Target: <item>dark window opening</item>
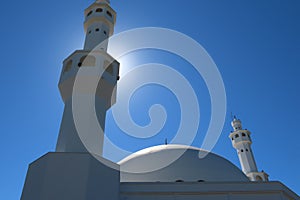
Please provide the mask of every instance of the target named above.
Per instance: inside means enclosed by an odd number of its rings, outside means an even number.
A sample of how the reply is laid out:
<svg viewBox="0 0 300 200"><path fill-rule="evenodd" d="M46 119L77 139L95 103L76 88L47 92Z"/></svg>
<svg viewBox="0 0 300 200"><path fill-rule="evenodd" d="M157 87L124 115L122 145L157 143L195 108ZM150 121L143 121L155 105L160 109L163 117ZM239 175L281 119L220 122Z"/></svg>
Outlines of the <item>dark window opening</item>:
<svg viewBox="0 0 300 200"><path fill-rule="evenodd" d="M237 134L236 133L235 138L238 138L240 136Z"/></svg>
<svg viewBox="0 0 300 200"><path fill-rule="evenodd" d="M243 148L242 150L241 148L241 152L244 152Z"/></svg>
<svg viewBox="0 0 300 200"><path fill-rule="evenodd" d="M233 136L231 139L234 140Z"/></svg>
<svg viewBox="0 0 300 200"><path fill-rule="evenodd" d="M106 12L108 16L112 17L112 15L110 11L108 11Z"/></svg>
<svg viewBox="0 0 300 200"><path fill-rule="evenodd" d="M185 182L182 180L177 180L174 182Z"/></svg>
<svg viewBox="0 0 300 200"><path fill-rule="evenodd" d="M102 12L104 10L102 8L98 8L97 7L96 12Z"/></svg>
<svg viewBox="0 0 300 200"><path fill-rule="evenodd" d="M203 180L199 180L196 182L206 182Z"/></svg>
<svg viewBox="0 0 300 200"><path fill-rule="evenodd" d="M96 28L95 31L97 32L101 29L98 28Z"/></svg>
<svg viewBox="0 0 300 200"><path fill-rule="evenodd" d="M107 33L104 29L103 33L106 35Z"/></svg>
<svg viewBox="0 0 300 200"><path fill-rule="evenodd" d="M89 33L90 35L92 31L91 30L87 32Z"/></svg>
<svg viewBox="0 0 300 200"><path fill-rule="evenodd" d="M263 180L260 176L256 176L255 180L256 178L256 181L263 181Z"/></svg>
<svg viewBox="0 0 300 200"><path fill-rule="evenodd" d="M248 149L245 150L248 152Z"/></svg>
<svg viewBox="0 0 300 200"><path fill-rule="evenodd" d="M79 64L78 62L78 67L85 66L95 66L96 64L96 58L93 56L83 56L80 60Z"/></svg>
<svg viewBox="0 0 300 200"><path fill-rule="evenodd" d="M245 133L241 133L243 134L241 135L245 137L247 135Z"/></svg>
<svg viewBox="0 0 300 200"><path fill-rule="evenodd" d="M90 11L87 15L88 16L90 16L93 12L94 11Z"/></svg>

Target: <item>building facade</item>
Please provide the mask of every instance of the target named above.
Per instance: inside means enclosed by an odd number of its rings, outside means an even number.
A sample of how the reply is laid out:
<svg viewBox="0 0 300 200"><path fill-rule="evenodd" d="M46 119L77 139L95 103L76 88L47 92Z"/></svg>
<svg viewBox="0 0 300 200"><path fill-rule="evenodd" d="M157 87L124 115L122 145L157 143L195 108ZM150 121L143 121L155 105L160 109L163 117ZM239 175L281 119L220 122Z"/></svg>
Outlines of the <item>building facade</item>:
<svg viewBox="0 0 300 200"><path fill-rule="evenodd" d="M123 200L207 200L283 200L300 199L299 196L278 181L269 181L266 172L259 172L254 157L251 147L250 131L242 128L241 120L234 118L232 122L233 132L229 135L233 146L237 151L242 170L224 158L213 153L194 147L181 145L169 144L151 147L137 152L116 163L110 161L102 157L106 112L116 101L116 87L119 76L119 63L107 53L108 39L113 33L117 13L111 8L109 0L97 0L85 10L85 18L84 27L86 34L84 48L75 52L65 59L59 83L59 88L65 107L59 135L55 152L48 153L30 164L21 198L23 200ZM94 127L90 120L93 115L97 116L100 127ZM77 103L82 102L95 102L82 107L76 107ZM92 87L96 80L97 86ZM201 154L207 155L202 158Z"/></svg>

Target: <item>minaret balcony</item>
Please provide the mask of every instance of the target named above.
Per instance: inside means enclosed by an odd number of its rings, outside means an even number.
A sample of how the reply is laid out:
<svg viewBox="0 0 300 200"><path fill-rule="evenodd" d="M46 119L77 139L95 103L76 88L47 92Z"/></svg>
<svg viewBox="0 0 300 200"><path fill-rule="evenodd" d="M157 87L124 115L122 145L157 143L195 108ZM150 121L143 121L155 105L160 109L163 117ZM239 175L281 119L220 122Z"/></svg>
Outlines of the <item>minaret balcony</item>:
<svg viewBox="0 0 300 200"><path fill-rule="evenodd" d="M72 54L64 61L61 75L59 83L59 89L62 97L65 102L72 97L72 94L75 80L78 75L82 76L81 79L85 78L87 83L91 78L99 78L99 84L105 85L106 90L101 90L100 86L98 87L96 95L97 95L101 98L105 98L110 96L117 82L119 75L119 63L112 57L106 52L101 50L97 51L89 52L91 51L78 50ZM82 73L78 74L79 70L83 67L87 67L91 70L86 71L95 71L95 73Z"/></svg>

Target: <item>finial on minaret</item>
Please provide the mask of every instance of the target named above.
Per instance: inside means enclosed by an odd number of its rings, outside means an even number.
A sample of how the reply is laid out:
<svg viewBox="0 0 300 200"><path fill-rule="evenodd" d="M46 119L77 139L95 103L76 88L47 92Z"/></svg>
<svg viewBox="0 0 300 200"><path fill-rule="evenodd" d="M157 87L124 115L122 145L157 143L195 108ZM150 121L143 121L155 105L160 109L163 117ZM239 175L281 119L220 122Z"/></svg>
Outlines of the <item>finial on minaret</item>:
<svg viewBox="0 0 300 200"><path fill-rule="evenodd" d="M241 130L242 130L242 125L240 120L239 120L234 114L233 119L231 123L232 127L233 127L234 131Z"/></svg>
<svg viewBox="0 0 300 200"><path fill-rule="evenodd" d="M110 0L96 0L96 3L106 3L110 4Z"/></svg>
<svg viewBox="0 0 300 200"><path fill-rule="evenodd" d="M229 137L232 141L233 146L237 151L241 166L243 171L248 177L251 181L268 181L268 174L262 171L263 172L258 172L253 153L251 147L252 141L250 136L251 132L246 129L242 129L242 125L241 120L239 120L235 115L232 120L231 124L234 130L229 136Z"/></svg>
<svg viewBox="0 0 300 200"><path fill-rule="evenodd" d="M232 111L230 115L231 116L231 120L233 120L233 116L234 118Z"/></svg>

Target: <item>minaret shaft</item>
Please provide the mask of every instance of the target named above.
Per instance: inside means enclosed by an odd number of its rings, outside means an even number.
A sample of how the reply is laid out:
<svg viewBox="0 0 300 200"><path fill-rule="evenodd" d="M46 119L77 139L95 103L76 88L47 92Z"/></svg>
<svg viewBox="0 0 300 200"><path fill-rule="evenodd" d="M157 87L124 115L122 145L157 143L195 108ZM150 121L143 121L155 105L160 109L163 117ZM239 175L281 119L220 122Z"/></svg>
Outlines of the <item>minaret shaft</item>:
<svg viewBox="0 0 300 200"><path fill-rule="evenodd" d="M251 145L247 143L242 143L238 145L237 146L237 151L240 163L241 163L241 166L244 173L247 174L251 172L257 172L257 166L251 149Z"/></svg>
<svg viewBox="0 0 300 200"><path fill-rule="evenodd" d="M72 99L65 103L65 106L59 134L60 136L57 142L56 151L59 152L91 152L98 155L102 155L103 151L103 147L104 135L100 132L98 127L94 127L92 123L93 115L93 108L88 109L82 118L81 117L79 122L81 127L76 127L76 118L73 114L73 110ZM96 101L95 106L96 104L95 112L97 116L98 123L103 131L105 130L105 126L106 108L102 107L100 102ZM87 98L91 98L88 95ZM84 131L81 132L82 128ZM82 112L81 110L78 112ZM80 128L80 130L77 129Z"/></svg>

